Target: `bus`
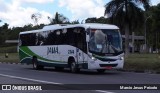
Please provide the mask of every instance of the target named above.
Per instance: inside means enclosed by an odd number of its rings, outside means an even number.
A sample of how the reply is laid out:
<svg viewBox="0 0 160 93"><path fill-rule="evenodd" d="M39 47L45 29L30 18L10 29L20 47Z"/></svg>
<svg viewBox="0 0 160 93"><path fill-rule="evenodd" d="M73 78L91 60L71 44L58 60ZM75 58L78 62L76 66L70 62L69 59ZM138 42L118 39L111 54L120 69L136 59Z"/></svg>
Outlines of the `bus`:
<svg viewBox="0 0 160 93"><path fill-rule="evenodd" d="M102 73L106 71L104 70L117 69L122 69L124 64L124 53L122 49L122 40L120 32L118 27L114 25L108 24L88 23L84 24L61 25L53 25L45 26L41 29L29 31L20 32L19 37L19 42L18 46L19 53L20 63L32 64L34 69L42 69L45 67L55 67L55 69L61 70L65 68L69 68L71 72L77 72L81 70L79 69L87 69L96 70L100 73Z"/></svg>

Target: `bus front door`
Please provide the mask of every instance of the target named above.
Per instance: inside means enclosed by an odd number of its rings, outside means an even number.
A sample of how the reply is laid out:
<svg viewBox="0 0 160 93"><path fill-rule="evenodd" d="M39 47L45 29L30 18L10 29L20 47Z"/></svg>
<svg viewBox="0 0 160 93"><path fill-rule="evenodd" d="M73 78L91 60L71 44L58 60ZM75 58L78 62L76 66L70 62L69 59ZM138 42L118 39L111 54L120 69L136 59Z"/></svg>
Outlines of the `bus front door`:
<svg viewBox="0 0 160 93"><path fill-rule="evenodd" d="M77 64L83 64L84 62L84 56L83 52L79 49L77 47Z"/></svg>

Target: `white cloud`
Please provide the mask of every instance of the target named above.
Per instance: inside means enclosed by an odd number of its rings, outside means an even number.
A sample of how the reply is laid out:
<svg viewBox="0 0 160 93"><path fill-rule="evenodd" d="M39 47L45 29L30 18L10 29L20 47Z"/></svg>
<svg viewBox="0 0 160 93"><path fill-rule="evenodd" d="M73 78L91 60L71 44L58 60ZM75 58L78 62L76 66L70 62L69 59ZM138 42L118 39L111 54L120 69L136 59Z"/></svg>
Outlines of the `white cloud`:
<svg viewBox="0 0 160 93"><path fill-rule="evenodd" d="M0 11L1 11L5 12L7 9L6 5L3 0L0 0Z"/></svg>
<svg viewBox="0 0 160 93"><path fill-rule="evenodd" d="M47 12L43 11L39 11L38 9L30 7L25 8L21 6L21 3L17 0L13 0L13 2L12 3L8 3L2 2L0 1L1 4L4 5L5 9L5 11L0 11L0 19L2 20L3 24L4 22L9 23L10 28L11 27L16 26L23 26L31 23L34 24L34 22L31 18L31 15L35 13L39 13L43 16L42 17L39 21L38 23L40 24L41 23L49 23L49 20L46 18L49 16L51 16L51 14Z"/></svg>
<svg viewBox="0 0 160 93"><path fill-rule="evenodd" d="M158 5L156 4L160 3L160 0L151 0L151 5Z"/></svg>
<svg viewBox="0 0 160 93"><path fill-rule="evenodd" d="M17 0L19 2L30 3L37 3L41 4L53 2L55 0ZM17 1L15 0L13 0L15 1Z"/></svg>
<svg viewBox="0 0 160 93"><path fill-rule="evenodd" d="M69 11L73 14L71 14L72 16L72 20L81 19L85 19L89 17L100 17L104 15L104 6L105 2L102 0L59 0L59 7L66 7L68 11Z"/></svg>

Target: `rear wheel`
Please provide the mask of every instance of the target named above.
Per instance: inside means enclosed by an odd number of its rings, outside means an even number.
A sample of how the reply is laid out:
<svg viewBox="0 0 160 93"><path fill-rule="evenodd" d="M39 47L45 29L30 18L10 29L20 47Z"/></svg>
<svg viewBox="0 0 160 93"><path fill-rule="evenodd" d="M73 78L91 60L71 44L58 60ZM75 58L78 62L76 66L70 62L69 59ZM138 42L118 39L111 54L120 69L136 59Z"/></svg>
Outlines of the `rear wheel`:
<svg viewBox="0 0 160 93"><path fill-rule="evenodd" d="M33 57L32 61L33 65L33 69L40 70L38 69L43 69L45 67L40 65L39 65L36 57Z"/></svg>
<svg viewBox="0 0 160 93"><path fill-rule="evenodd" d="M97 72L99 73L103 73L107 70L103 69L97 69Z"/></svg>

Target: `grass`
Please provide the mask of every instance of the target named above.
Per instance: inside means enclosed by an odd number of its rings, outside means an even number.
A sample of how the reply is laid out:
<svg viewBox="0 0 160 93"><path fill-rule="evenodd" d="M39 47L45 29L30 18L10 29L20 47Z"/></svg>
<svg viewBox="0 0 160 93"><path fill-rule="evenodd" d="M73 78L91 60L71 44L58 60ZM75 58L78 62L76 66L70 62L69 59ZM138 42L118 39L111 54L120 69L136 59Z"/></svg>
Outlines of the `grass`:
<svg viewBox="0 0 160 93"><path fill-rule="evenodd" d="M18 63L19 61L18 53L16 53L17 51L17 46L10 46L6 47L8 46L4 46L2 47L1 45L0 50L0 62L7 62L14 63ZM8 54L8 58L5 57L6 52Z"/></svg>
<svg viewBox="0 0 160 93"><path fill-rule="evenodd" d="M160 55L158 54L132 54L130 55L129 56L129 57L125 59L125 63L124 68L126 70L133 71L142 72L146 71L151 72L156 72L154 71L159 72L160 72Z"/></svg>
<svg viewBox="0 0 160 93"><path fill-rule="evenodd" d="M7 62L14 63L18 63L19 61L18 53L8 53L8 58L5 57L5 53L0 53L0 62Z"/></svg>

